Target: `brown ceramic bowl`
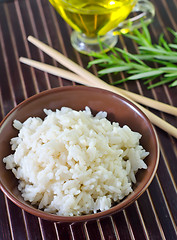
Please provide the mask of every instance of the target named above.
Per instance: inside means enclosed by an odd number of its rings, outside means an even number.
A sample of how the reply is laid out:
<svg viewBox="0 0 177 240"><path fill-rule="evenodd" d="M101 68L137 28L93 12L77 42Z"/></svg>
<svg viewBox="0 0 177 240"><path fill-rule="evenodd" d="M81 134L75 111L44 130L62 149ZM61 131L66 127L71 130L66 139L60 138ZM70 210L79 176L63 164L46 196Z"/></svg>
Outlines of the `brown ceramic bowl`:
<svg viewBox="0 0 177 240"><path fill-rule="evenodd" d="M101 89L79 86L73 86L71 87L65 87L49 90L35 95L21 103L8 114L0 124L0 144L1 148L0 155L0 187L7 197L18 206L28 212L44 219L59 222L67 222L86 221L107 216L117 212L128 206L136 200L147 188L151 182L155 174L158 165L159 157L159 150L157 137L153 127L148 119L135 105L118 95ZM122 201L110 209L105 211L94 214L80 216L70 217L59 216L42 211L37 209L30 204L22 199L21 194L18 190L17 187L18 182L10 170L6 170L3 162L3 158L11 153L9 141L12 137L17 136L17 130L14 129L12 125L14 119L18 119L22 122L31 116L37 116L42 118L46 115L42 112L44 108L51 109L59 109L63 106L69 107L76 110L84 110L85 106L89 106L94 114L101 110L108 112L108 119L111 121L117 121L122 126L126 124L134 131L136 131L142 134L141 143L146 150L150 152L149 156L145 159L148 166L148 170L139 170L136 176L137 178L137 183L134 187L134 191Z"/></svg>

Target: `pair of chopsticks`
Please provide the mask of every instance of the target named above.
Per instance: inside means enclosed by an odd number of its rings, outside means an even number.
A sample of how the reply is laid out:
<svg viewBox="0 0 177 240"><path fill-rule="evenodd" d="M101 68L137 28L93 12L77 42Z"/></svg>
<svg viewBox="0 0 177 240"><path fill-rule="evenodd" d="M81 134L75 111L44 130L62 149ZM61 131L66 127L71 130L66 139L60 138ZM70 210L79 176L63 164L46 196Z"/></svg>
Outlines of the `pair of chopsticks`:
<svg viewBox="0 0 177 240"><path fill-rule="evenodd" d="M111 91L120 95L132 102L140 109L143 111L153 124L157 126L176 138L177 138L177 128L176 128L165 121L151 112L145 108L138 104L139 103L164 112L177 116L177 108L173 106L168 105L146 97L130 92L108 84L88 71L83 68L54 49L35 38L29 35L28 40L30 42L61 64L67 68L72 71L64 70L53 66L23 57L20 57L20 62L24 63L30 66L51 74L62 77L69 80L74 81L78 83L92 87L96 87Z"/></svg>

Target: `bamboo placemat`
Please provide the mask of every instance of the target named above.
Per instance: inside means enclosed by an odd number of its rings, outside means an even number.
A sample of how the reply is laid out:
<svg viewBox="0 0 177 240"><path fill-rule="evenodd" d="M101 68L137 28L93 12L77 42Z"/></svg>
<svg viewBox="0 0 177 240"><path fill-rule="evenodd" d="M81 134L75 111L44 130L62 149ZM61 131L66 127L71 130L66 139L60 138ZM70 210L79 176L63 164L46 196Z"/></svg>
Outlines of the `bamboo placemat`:
<svg viewBox="0 0 177 240"><path fill-rule="evenodd" d="M146 192L133 204L125 210L107 218L85 223L68 224L60 223L54 223L43 220L29 214L23 211L6 198L0 190L0 240L7 240L12 239L23 240L28 239L33 240L37 239L53 240L57 239L61 240L74 239L80 240L87 239L93 240L136 239L158 239L177 239L177 140L158 128L156 128L159 139L161 152L160 157L160 161L156 176ZM40 51L27 41L27 36L31 35L46 43L77 63L86 68L91 58L84 55L80 54L73 49L70 43L70 39L71 29L54 10L47 0L16 0L6 3L0 3L0 121L15 106L26 98L44 90L56 87L62 87L76 84L61 78L56 77L24 65L19 62L19 57L23 56L47 63L56 66L60 66L55 61ZM156 42L160 33L164 32L166 39L172 41L171 36L165 28L170 27L177 31L177 19L176 15L177 9L177 0L151 0L156 8L156 15L154 21L150 26L150 30L153 41ZM149 90L139 81L132 81L119 86L125 89L177 107L177 88L168 88L168 86L163 86ZM126 47L132 51L137 51L137 45L131 41L120 36L118 44L119 47ZM177 127L177 121L176 117L151 109L150 110L154 113L176 127ZM102 77L107 82L111 82L120 76L112 75ZM97 75L97 67L93 67L88 70Z"/></svg>

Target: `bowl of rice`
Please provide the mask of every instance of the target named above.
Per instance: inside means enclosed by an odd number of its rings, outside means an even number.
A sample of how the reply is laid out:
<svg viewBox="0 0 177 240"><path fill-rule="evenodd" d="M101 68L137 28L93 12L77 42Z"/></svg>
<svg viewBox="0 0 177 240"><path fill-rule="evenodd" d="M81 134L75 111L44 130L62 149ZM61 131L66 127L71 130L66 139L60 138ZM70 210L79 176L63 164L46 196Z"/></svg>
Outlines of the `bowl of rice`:
<svg viewBox="0 0 177 240"><path fill-rule="evenodd" d="M140 197L150 184L156 172L159 159L159 149L157 135L148 118L134 104L120 96L108 91L96 88L81 86L69 86L45 91L28 98L9 112L0 124L0 188L9 199L18 206L28 212L44 219L59 222L70 222L87 221L108 216L124 209Z"/></svg>

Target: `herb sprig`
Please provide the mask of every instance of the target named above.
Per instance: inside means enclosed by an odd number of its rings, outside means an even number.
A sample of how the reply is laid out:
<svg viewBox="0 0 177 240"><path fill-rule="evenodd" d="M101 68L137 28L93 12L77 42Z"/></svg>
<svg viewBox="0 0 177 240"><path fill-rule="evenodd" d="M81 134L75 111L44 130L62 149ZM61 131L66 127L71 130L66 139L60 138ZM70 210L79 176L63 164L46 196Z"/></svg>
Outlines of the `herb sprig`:
<svg viewBox="0 0 177 240"><path fill-rule="evenodd" d="M88 55L95 57L95 60L89 62L88 67L90 67L94 64L96 64L103 68L103 69L97 72L101 76L110 73L126 72L128 76L124 79L119 80L113 83L114 85L119 84L126 81L133 80L145 80L143 84L148 84L148 89L169 83L169 87L177 86L177 47L177 32L169 28L168 31L172 34L174 38L173 43L168 43L165 39L163 34L160 35L158 42L158 44L153 44L147 25L142 22L142 31L136 29L130 34L124 35L138 44L138 48L139 54L134 54L130 53L125 49L114 47L110 49L110 53L95 53L93 52ZM152 63L157 64L152 68ZM102 45L100 42L100 47L102 50ZM155 79L158 79L158 81L154 82Z"/></svg>

